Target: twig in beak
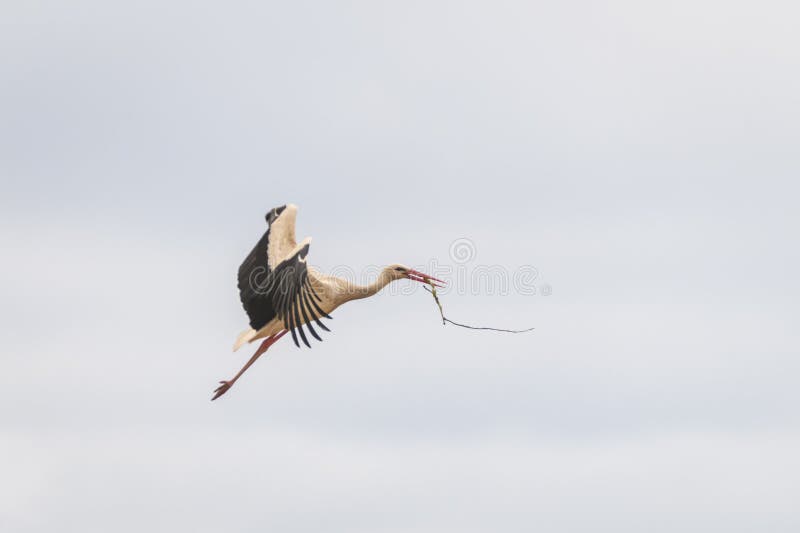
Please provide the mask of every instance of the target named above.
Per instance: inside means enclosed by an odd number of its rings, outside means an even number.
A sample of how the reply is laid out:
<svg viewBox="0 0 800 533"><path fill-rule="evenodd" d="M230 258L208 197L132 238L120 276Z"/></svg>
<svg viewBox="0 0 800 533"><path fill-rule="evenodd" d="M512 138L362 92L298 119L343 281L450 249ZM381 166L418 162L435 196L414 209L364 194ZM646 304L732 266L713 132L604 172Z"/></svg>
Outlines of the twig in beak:
<svg viewBox="0 0 800 533"><path fill-rule="evenodd" d="M446 319L444 315L442 306L439 300L436 290L436 285L432 281L428 280L428 282L431 288L423 287L431 293L439 309L442 319L443 325L446 325Z"/></svg>

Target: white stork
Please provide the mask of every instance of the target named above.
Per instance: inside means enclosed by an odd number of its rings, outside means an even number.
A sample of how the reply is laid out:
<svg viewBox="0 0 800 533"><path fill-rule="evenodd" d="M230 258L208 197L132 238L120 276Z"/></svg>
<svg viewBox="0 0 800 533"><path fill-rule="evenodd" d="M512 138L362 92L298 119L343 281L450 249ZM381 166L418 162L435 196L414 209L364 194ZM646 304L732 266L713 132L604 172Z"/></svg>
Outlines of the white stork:
<svg viewBox="0 0 800 533"><path fill-rule="evenodd" d="M266 216L267 230L241 265L238 272L238 285L241 301L250 321L250 328L240 334L233 347L236 352L243 344L265 339L251 358L231 380L221 381L212 398L214 400L225 394L249 367L270 347L290 331L294 342L300 348L300 342L311 348L303 326L314 339L323 341L311 323L326 331L330 330L320 321L339 306L349 301L374 295L391 282L401 279L409 279L425 283L442 281L400 264L394 264L384 268L373 283L365 286L358 285L341 278L324 274L309 266L306 260L312 238L307 238L297 245L295 241L295 225L297 206L290 204L271 209Z"/></svg>

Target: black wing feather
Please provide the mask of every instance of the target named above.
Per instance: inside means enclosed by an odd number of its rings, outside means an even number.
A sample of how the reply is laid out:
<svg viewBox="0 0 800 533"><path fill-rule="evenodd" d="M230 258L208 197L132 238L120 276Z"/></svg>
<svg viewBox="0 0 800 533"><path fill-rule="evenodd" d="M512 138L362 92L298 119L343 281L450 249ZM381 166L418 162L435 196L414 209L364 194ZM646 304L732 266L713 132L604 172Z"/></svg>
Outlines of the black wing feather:
<svg viewBox="0 0 800 533"><path fill-rule="evenodd" d="M270 298L265 298L264 294L269 290L268 285L270 281L271 270L268 261L268 249L270 234L269 227L285 209L285 205L270 210L265 217L268 224L267 230L240 266L238 272L238 286L240 293L240 299L249 318L251 327L258 330L275 318L276 314Z"/></svg>
<svg viewBox="0 0 800 533"><path fill-rule="evenodd" d="M320 320L318 316L314 314L309 303L309 299L308 292L304 291L302 294L302 298L306 309L308 310L309 314L313 319L316 324L321 328L326 331L330 331Z"/></svg>
<svg viewBox="0 0 800 533"><path fill-rule="evenodd" d="M319 320L320 316L327 316L313 299L313 295L319 296L314 290L309 279L308 268L305 260L310 247L307 243L293 255L277 265L270 275L270 290L265 296L269 298L275 311L275 316L283 322L286 328L291 331L293 341L299 348L301 340L306 346L311 347L309 340L302 326L307 325L311 334L317 340L322 340L310 324L312 319L325 330L329 331ZM313 306L307 305L310 300Z"/></svg>
<svg viewBox="0 0 800 533"><path fill-rule="evenodd" d="M301 339L306 346L310 348L311 347L304 332L302 322L300 321L299 310L299 294L294 300L292 307L292 313L294 317L295 324L297 325L297 329Z"/></svg>
<svg viewBox="0 0 800 533"><path fill-rule="evenodd" d="M312 325L306 307L304 303L304 295L301 291L297 307L299 307L301 313L306 326L307 326L310 334L316 339L322 343L322 338L317 334Z"/></svg>

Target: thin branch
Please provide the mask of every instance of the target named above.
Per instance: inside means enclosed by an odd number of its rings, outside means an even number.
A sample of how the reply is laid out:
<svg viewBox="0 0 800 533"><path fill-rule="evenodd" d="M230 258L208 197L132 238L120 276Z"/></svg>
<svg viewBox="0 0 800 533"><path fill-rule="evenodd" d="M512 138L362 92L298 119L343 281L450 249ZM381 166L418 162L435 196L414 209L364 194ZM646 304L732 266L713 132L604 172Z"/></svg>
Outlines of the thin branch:
<svg viewBox="0 0 800 533"><path fill-rule="evenodd" d="M429 281L431 288L423 286L424 289L431 293L439 309L443 324L449 323L464 328L476 330L486 330L511 333L522 333L532 331L533 327L521 330L515 330L487 327L479 327L467 325L455 322L446 317L443 312L443 308L438 297L435 286Z"/></svg>

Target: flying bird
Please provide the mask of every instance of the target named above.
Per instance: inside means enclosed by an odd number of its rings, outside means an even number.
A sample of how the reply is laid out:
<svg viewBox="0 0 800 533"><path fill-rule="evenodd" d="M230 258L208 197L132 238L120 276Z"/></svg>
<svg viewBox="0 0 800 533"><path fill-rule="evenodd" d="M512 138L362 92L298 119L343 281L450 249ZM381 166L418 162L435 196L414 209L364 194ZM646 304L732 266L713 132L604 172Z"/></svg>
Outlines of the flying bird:
<svg viewBox="0 0 800 533"><path fill-rule="evenodd" d="M397 280L406 279L432 284L444 282L401 264L394 264L383 268L374 282L368 285L358 285L342 278L321 273L306 262L312 238L307 238L298 244L295 240L295 222L298 209L293 203L271 209L266 216L267 230L241 265L238 272L238 286L242 304L249 318L249 328L239 335L233 347L235 351L245 344L264 339L254 354L232 379L219 382L212 401L226 393L249 367L270 347L289 332L296 347L311 346L310 338L323 341L315 326L324 331L330 331L321 319L331 319L330 313L344 303L373 296L390 283Z"/></svg>

